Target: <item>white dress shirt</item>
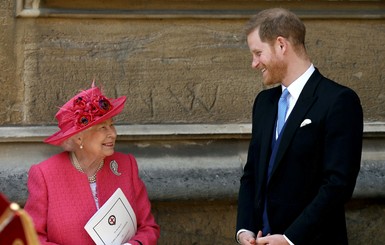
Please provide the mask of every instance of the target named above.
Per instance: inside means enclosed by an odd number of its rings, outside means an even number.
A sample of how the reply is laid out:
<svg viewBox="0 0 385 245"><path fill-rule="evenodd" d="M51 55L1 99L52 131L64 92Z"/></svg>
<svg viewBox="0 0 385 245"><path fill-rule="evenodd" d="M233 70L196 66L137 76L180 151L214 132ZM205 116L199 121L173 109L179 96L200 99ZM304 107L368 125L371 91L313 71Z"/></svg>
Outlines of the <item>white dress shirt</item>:
<svg viewBox="0 0 385 245"><path fill-rule="evenodd" d="M288 108L286 115L285 121L286 121L293 109L301 93L303 88L308 80L315 70L315 68L313 64L311 64L309 68L299 77L292 83L287 87L281 85L283 91L284 89L288 89L289 93L288 97L287 98L289 107ZM278 134L276 130L276 138L278 138Z"/></svg>

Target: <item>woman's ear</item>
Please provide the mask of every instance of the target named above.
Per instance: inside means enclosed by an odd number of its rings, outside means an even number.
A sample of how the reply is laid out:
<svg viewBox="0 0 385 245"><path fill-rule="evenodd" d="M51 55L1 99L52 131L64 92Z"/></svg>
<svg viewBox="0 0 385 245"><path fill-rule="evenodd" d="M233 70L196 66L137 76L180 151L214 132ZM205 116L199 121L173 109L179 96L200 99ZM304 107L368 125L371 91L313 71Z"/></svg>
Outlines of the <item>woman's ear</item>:
<svg viewBox="0 0 385 245"><path fill-rule="evenodd" d="M78 147L81 149L83 148L83 140L81 134L79 134L74 140L74 142L77 146Z"/></svg>

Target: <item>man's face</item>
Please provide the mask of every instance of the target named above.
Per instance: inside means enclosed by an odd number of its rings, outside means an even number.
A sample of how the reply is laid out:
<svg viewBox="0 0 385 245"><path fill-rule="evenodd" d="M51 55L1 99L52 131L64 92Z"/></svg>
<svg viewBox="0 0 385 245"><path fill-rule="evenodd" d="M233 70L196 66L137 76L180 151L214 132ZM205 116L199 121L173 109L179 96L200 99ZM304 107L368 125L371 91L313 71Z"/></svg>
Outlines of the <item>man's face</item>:
<svg viewBox="0 0 385 245"><path fill-rule="evenodd" d="M264 85L272 85L280 83L284 80L285 75L287 71L287 66L283 60L280 54L279 45L277 41L272 45L266 42L262 42L259 35L259 29L256 29L247 36L247 40L249 48L252 54L252 68L259 70L262 74L263 80Z"/></svg>

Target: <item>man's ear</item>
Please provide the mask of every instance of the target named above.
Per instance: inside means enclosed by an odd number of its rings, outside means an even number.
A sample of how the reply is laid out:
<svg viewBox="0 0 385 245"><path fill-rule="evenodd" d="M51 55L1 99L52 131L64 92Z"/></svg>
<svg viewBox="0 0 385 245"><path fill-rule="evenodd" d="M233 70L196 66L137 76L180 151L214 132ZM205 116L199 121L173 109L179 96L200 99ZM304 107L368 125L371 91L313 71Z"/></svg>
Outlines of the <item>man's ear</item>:
<svg viewBox="0 0 385 245"><path fill-rule="evenodd" d="M276 40L276 47L278 52L282 52L284 53L286 51L287 47L288 44L286 39L284 37L280 36L278 36Z"/></svg>

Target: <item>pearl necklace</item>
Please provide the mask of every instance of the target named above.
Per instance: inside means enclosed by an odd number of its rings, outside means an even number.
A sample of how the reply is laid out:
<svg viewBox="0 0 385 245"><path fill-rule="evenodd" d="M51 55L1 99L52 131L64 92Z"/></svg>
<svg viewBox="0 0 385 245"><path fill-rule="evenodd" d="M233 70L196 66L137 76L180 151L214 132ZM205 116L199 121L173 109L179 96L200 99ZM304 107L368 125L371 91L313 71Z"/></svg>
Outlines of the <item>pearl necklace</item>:
<svg viewBox="0 0 385 245"><path fill-rule="evenodd" d="M70 155L71 157L71 162L74 167L80 172L85 173L83 169L81 167L78 161L78 160L73 152L72 151ZM96 181L96 175L101 168L102 168L104 164L104 160L102 160L99 165L99 166L95 172L92 176L87 176L88 178L89 183L95 183Z"/></svg>

